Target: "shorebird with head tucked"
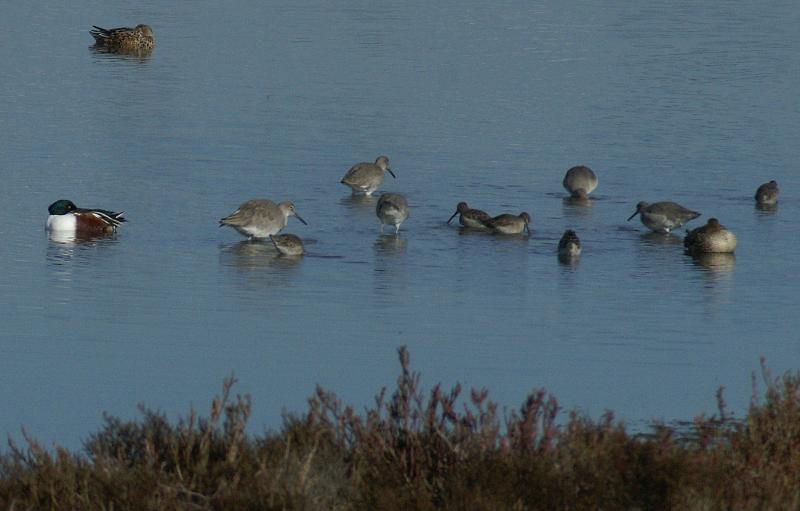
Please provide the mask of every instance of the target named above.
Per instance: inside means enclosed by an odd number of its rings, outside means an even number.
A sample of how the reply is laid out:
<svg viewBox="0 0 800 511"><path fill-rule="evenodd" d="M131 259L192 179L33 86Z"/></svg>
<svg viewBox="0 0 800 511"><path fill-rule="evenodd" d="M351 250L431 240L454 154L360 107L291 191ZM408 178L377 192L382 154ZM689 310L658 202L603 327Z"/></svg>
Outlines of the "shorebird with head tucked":
<svg viewBox="0 0 800 511"><path fill-rule="evenodd" d="M759 186L755 194L755 199L758 205L769 206L775 205L778 201L779 191L776 180L772 180Z"/></svg>
<svg viewBox="0 0 800 511"><path fill-rule="evenodd" d="M73 201L61 199L51 204L48 209L49 214L46 224L46 229L50 231L90 234L110 234L116 232L117 227L126 221L123 212L114 212L102 209L91 209L77 208Z"/></svg>
<svg viewBox="0 0 800 511"><path fill-rule="evenodd" d="M460 224L465 227L477 229L487 229L486 223L492 219L492 217L482 210L474 209L469 208L466 202L459 202L455 212L446 223L449 224L456 215L460 215L459 220Z"/></svg>
<svg viewBox="0 0 800 511"><path fill-rule="evenodd" d="M404 196L396 193L383 193L380 197L376 206L376 214L380 220L381 224L381 232L382 234L384 225L395 225L395 235L399 232L400 225L408 218L410 213L408 204Z"/></svg>
<svg viewBox="0 0 800 511"><path fill-rule="evenodd" d="M532 221L530 216L527 212L523 212L517 215L506 213L497 216L486 222L486 226L495 233L506 234L520 234L525 229L530 235L529 223Z"/></svg>
<svg viewBox="0 0 800 511"><path fill-rule="evenodd" d="M276 204L270 200L260 199L253 199L243 203L231 214L219 220L220 227L224 225L230 226L242 234L250 238L262 239L278 233L287 225L289 216L294 216L307 226L307 222L296 213L294 205L290 202L283 202Z"/></svg>
<svg viewBox="0 0 800 511"><path fill-rule="evenodd" d="M89 32L95 38L95 46L109 50L152 50L155 45L153 29L149 26L144 24L140 24L133 28L125 27L106 29L96 26Z"/></svg>
<svg viewBox="0 0 800 511"><path fill-rule="evenodd" d="M715 253L730 253L734 252L737 245L737 240L734 234L726 228L720 224L716 218L711 218L705 225L688 232L684 240L684 245L688 253L692 254Z"/></svg>
<svg viewBox="0 0 800 511"><path fill-rule="evenodd" d="M369 196L381 185L384 179L384 172L389 172L393 178L397 178L389 166L389 159L385 156L379 156L374 163L364 162L358 163L351 167L340 182L350 187L353 193L363 193Z"/></svg>
<svg viewBox="0 0 800 511"><path fill-rule="evenodd" d="M629 221L638 214L641 216L641 222L647 227L655 232L668 233L678 228L687 222L700 216L701 213L690 210L676 203L667 201L650 204L644 201L637 203L636 212L627 219Z"/></svg>
<svg viewBox="0 0 800 511"><path fill-rule="evenodd" d="M566 173L562 183L563 187L569 192L572 198L579 199L588 199L588 194L592 192L598 185L598 179L594 172L587 166L580 165L570 168Z"/></svg>
<svg viewBox="0 0 800 511"><path fill-rule="evenodd" d="M559 242L558 247L558 255L563 258L578 257L581 253L581 242L574 230L566 230Z"/></svg>
<svg viewBox="0 0 800 511"><path fill-rule="evenodd" d="M296 235L286 233L288 234L276 235L270 235L269 237L276 249L284 256L299 256L304 254L304 246L302 240Z"/></svg>

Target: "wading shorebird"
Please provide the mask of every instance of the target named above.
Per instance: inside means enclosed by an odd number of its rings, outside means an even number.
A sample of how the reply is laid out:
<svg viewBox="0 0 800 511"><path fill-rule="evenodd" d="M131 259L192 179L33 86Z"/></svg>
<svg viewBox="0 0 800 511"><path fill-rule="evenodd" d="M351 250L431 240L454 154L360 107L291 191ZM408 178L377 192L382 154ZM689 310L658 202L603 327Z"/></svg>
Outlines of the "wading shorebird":
<svg viewBox="0 0 800 511"><path fill-rule="evenodd" d="M776 180L772 180L767 183L760 185L757 190L754 197L758 205L772 206L778 202L779 190Z"/></svg>
<svg viewBox="0 0 800 511"><path fill-rule="evenodd" d="M374 163L364 162L358 163L351 167L340 182L350 187L353 193L363 193L369 196L381 185L384 179L384 172L389 172L393 178L397 178L389 166L389 159L385 156L379 156Z"/></svg>
<svg viewBox="0 0 800 511"><path fill-rule="evenodd" d="M734 252L737 245L737 240L734 234L726 228L720 224L716 218L710 218L706 225L700 227L688 232L684 240L684 244L686 251L690 254L721 253L730 253Z"/></svg>
<svg viewBox="0 0 800 511"><path fill-rule="evenodd" d="M396 193L383 193L380 197L376 206L376 213L381 223L380 232L383 233L384 225L394 225L396 235L399 231L400 226L409 216L409 207L407 201L404 196Z"/></svg>
<svg viewBox="0 0 800 511"><path fill-rule="evenodd" d="M307 226L307 222L296 213L294 205L290 202L283 202L276 204L270 200L260 199L253 199L243 203L231 214L219 220L219 226L227 225L233 228L245 236L257 239L264 239L281 231L287 225L289 216L294 216Z"/></svg>
<svg viewBox="0 0 800 511"><path fill-rule="evenodd" d="M572 198L579 199L588 199L588 194L592 192L598 185L598 179L594 172L587 166L580 165L571 168L567 171L562 183L563 187L569 192Z"/></svg>
<svg viewBox="0 0 800 511"><path fill-rule="evenodd" d="M558 247L558 256L563 258L578 257L581 253L581 243L575 231L571 230L566 230L559 242Z"/></svg>
<svg viewBox="0 0 800 511"><path fill-rule="evenodd" d="M95 38L95 47L105 48L111 50L152 50L155 45L153 29L149 26L144 24L140 24L133 28L125 27L106 29L96 26L89 32Z"/></svg>
<svg viewBox="0 0 800 511"><path fill-rule="evenodd" d="M102 209L89 209L77 208L73 201L63 199L55 202L48 207L49 215L46 222L46 229L50 231L95 234L108 234L116 232L117 227L126 220L123 212L114 212Z"/></svg>
<svg viewBox="0 0 800 511"><path fill-rule="evenodd" d="M665 201L649 204L646 202L639 202L636 208L636 212L627 219L629 221L638 214L641 216L641 222L647 227L655 232L668 233L680 227L687 222L700 216L701 213L690 210L674 202Z"/></svg>
<svg viewBox="0 0 800 511"><path fill-rule="evenodd" d="M460 224L465 227L477 229L488 229L486 223L492 219L492 217L482 210L474 209L469 208L466 202L459 202L455 212L446 223L449 224L456 215L460 215L459 220Z"/></svg>
<svg viewBox="0 0 800 511"><path fill-rule="evenodd" d="M299 256L304 254L304 246L302 240L296 235L287 233L282 235L270 235L269 237L277 250L284 256Z"/></svg>
<svg viewBox="0 0 800 511"><path fill-rule="evenodd" d="M531 218L527 212L523 212L517 215L506 213L494 217L486 223L487 227L496 233L507 234L520 234L524 229L530 234L529 225Z"/></svg>

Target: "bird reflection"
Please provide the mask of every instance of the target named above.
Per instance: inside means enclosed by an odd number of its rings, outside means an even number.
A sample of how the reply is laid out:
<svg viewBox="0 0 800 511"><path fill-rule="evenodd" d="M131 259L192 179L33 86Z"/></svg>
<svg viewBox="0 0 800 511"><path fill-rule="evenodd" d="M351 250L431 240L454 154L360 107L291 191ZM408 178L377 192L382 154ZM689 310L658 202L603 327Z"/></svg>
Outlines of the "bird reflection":
<svg viewBox="0 0 800 511"><path fill-rule="evenodd" d="M557 256L559 263L563 266L570 267L574 267L578 265L580 261L580 255L575 255L563 254L559 253Z"/></svg>
<svg viewBox="0 0 800 511"><path fill-rule="evenodd" d="M777 211L778 207L777 203L773 204L755 203L755 209L765 215L772 215Z"/></svg>
<svg viewBox="0 0 800 511"><path fill-rule="evenodd" d="M369 209L371 213L374 209L377 202L378 198L370 195L360 194L353 194L341 198L339 203L350 209L354 210Z"/></svg>
<svg viewBox="0 0 800 511"><path fill-rule="evenodd" d="M388 235L379 235L374 244L375 251L376 255L396 255L405 253L407 245L406 239L397 234Z"/></svg>
<svg viewBox="0 0 800 511"><path fill-rule="evenodd" d="M53 230L47 232L48 238L52 243L72 246L100 241L106 239L116 239L115 233L106 233L74 231L51 231Z"/></svg>
<svg viewBox="0 0 800 511"><path fill-rule="evenodd" d="M674 233L663 233L650 231L645 233L640 234L640 239L648 245L674 245L683 246L683 237Z"/></svg>
<svg viewBox="0 0 800 511"><path fill-rule="evenodd" d="M376 300L383 303L389 303L405 297L406 281L406 263L405 258L407 247L407 239L392 233L391 235L379 235L373 245L374 257L373 274L374 278L373 285Z"/></svg>
<svg viewBox="0 0 800 511"><path fill-rule="evenodd" d="M582 217L591 215L594 207L594 202L591 198L569 197L562 198L562 206L565 217Z"/></svg>
<svg viewBox="0 0 800 511"><path fill-rule="evenodd" d="M99 57L104 57L117 58L120 60L137 60L141 62L147 61L151 56L153 52L153 48L137 48L115 49L107 47L91 45L89 48L91 52Z"/></svg>
<svg viewBox="0 0 800 511"><path fill-rule="evenodd" d="M725 274L729 273L734 269L735 263L735 255L732 253L703 253L692 256L693 263L697 266L716 274Z"/></svg>
<svg viewBox="0 0 800 511"><path fill-rule="evenodd" d="M279 269L287 269L296 266L302 259L302 257L288 256L284 256L279 253L271 243L255 240L245 240L234 244L222 247L220 254L220 259L223 264L240 270L249 271L271 267Z"/></svg>

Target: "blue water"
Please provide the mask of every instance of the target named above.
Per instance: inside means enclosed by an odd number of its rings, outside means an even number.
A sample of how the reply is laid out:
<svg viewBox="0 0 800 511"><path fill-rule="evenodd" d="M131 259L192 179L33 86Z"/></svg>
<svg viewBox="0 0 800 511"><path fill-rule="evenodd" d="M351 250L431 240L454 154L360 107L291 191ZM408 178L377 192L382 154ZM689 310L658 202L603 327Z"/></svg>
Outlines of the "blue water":
<svg viewBox="0 0 800 511"><path fill-rule="evenodd" d="M318 383L360 408L397 375L396 347L406 344L427 388L437 382L487 388L502 407L517 407L532 388L545 387L566 407L596 416L609 408L636 428L653 419L677 420L715 411L714 390L724 385L731 408L741 416L751 396L750 375L763 355L774 374L796 369L800 359L797 279L800 112L800 11L793 2L650 2L616 6L605 2L301 2L121 2L80 1L64 6L39 1L6 5L0 21L0 121L0 237L0 383L0 432L20 438L21 427L44 442L75 447L101 424L103 412L136 418L138 402L177 416L193 405L204 412L225 376L236 374L238 391L254 397L253 430L279 427L282 411L300 412ZM673 200L704 213L692 228L714 216L736 233L740 243L734 258L698 263L682 253L681 236L651 236L638 220L625 222L639 201ZM298 262L276 257L269 245L247 244L234 230L217 228L217 220L254 197L293 201L308 227L291 218L285 231L303 237L309 254ZM381 189L406 194L413 210L398 237L379 236L374 199L354 199L339 181L351 164L374 159L387 153L398 179L388 176ZM129 220L115 237L78 244L49 239L43 228L49 203L64 197L82 206L125 211ZM531 238L509 238L467 233L445 223L460 200L493 213L529 211L533 218ZM115 26L149 23L158 44L149 58L103 54L90 50L90 25ZM589 207L564 202L563 173L577 163L591 166L601 178ZM585 245L578 265L559 265L554 249L565 228L575 229ZM753 208L754 188L772 178L782 187L779 207L771 213Z"/></svg>

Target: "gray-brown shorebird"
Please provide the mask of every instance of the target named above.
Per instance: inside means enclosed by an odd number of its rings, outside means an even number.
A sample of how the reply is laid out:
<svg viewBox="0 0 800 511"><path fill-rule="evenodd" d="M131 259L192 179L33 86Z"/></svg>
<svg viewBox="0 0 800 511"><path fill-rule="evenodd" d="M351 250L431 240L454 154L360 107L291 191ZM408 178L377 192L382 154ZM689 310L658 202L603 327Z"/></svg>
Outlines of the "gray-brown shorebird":
<svg viewBox="0 0 800 511"><path fill-rule="evenodd" d="M642 223L647 227L655 232L668 233L680 227L687 222L700 216L701 213L690 210L676 203L667 201L650 204L642 201L637 204L635 213L628 218L628 222L639 213Z"/></svg>
<svg viewBox="0 0 800 511"><path fill-rule="evenodd" d="M395 234L399 232L400 225L408 218L410 213L407 201L401 194L395 193L383 193L380 197L376 206L376 213L381 223L380 231L383 232L384 225L393 225L395 228Z"/></svg>
<svg viewBox="0 0 800 511"><path fill-rule="evenodd" d="M570 168L566 173L562 183L563 187L570 193L571 197L578 199L587 199L589 194L597 187L598 183L597 175L587 166L580 165Z"/></svg>
<svg viewBox="0 0 800 511"><path fill-rule="evenodd" d="M772 180L759 186L755 194L755 199L758 204L767 206L774 205L778 202L779 190L776 180Z"/></svg>
<svg viewBox="0 0 800 511"><path fill-rule="evenodd" d="M494 217L486 223L487 227L496 233L507 234L520 234L525 229L530 235L529 225L531 218L527 212L523 212L517 215L506 213Z"/></svg>
<svg viewBox="0 0 800 511"><path fill-rule="evenodd" d="M297 235L286 233L288 234L270 235L269 237L276 249L284 256L299 256L304 254L304 246L302 241Z"/></svg>
<svg viewBox="0 0 800 511"><path fill-rule="evenodd" d="M576 257L580 255L581 251L581 242L574 230L566 230L559 241L558 248L558 253L559 257Z"/></svg>
<svg viewBox="0 0 800 511"><path fill-rule="evenodd" d="M397 178L389 166L389 159L385 156L379 156L374 163L364 162L358 163L352 166L341 180L342 183L350 187L353 193L363 193L370 196L382 183L384 179L384 172L389 172L393 178Z"/></svg>
<svg viewBox="0 0 800 511"><path fill-rule="evenodd" d="M278 233L287 225L289 216L294 216L303 223L307 225L306 221L296 213L294 205L290 202L282 202L278 204L266 199L253 199L243 203L231 214L219 220L220 227L224 225L230 226L242 234L251 238L262 239Z"/></svg>
<svg viewBox="0 0 800 511"><path fill-rule="evenodd" d="M460 215L459 220L460 224L465 227L477 229L487 229L487 224L492 218L491 216L482 210L469 208L466 202L459 202L457 206L456 210L447 222L449 224L456 215Z"/></svg>

